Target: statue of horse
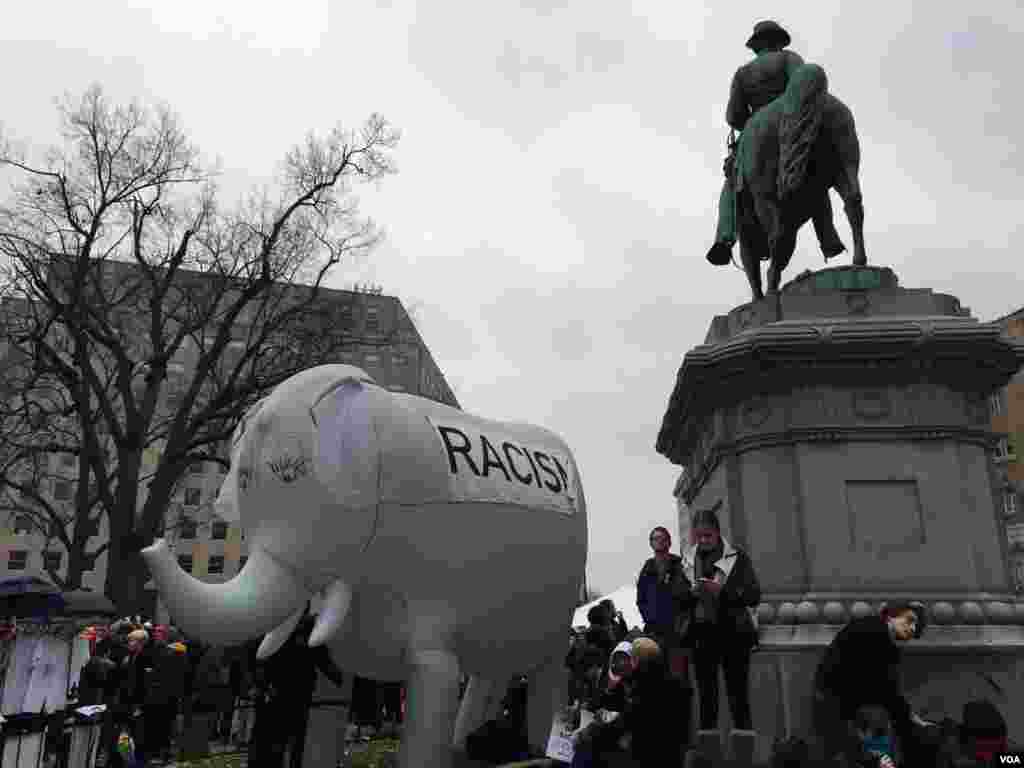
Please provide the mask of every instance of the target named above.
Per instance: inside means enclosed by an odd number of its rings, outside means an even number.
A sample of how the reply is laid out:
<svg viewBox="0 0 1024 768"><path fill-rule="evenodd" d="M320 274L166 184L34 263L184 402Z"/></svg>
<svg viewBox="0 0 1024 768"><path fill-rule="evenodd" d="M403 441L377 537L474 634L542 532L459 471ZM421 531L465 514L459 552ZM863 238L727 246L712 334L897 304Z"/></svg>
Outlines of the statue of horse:
<svg viewBox="0 0 1024 768"><path fill-rule="evenodd" d="M784 94L753 114L740 136L736 158L736 190L737 222L742 261L755 301L763 297L760 261L768 260L767 287L769 294L778 291L782 273L794 253L798 229L817 213L828 189L835 189L842 199L854 239L853 264L866 265L863 231L864 214L859 179L860 149L851 110L828 91L827 78L821 66L807 63L795 71Z"/></svg>

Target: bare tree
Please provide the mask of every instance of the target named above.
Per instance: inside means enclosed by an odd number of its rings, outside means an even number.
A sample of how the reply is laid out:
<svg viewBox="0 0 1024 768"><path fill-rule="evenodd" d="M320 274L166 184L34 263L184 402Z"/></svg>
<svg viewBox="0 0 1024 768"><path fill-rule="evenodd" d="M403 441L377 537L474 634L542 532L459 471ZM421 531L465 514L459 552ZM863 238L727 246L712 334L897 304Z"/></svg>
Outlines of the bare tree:
<svg viewBox="0 0 1024 768"><path fill-rule="evenodd" d="M112 105L95 85L76 102L66 97L59 108L65 146L49 150L42 163L32 163L7 140L0 145L0 165L20 175L9 200L0 207L0 257L3 261L2 344L9 364L0 378L4 404L0 416L0 505L25 513L70 553L65 586L75 588L97 557L107 554L106 592L123 611L140 607L147 573L138 551L163 532L166 513L187 467L200 460L227 463L226 442L242 413L283 379L313 364L337 361L339 350L353 341L342 306L326 299L320 286L340 263L369 253L381 236L377 226L360 215L352 187L394 173L391 155L399 136L382 117L373 114L356 133L335 129L321 139L311 134L284 157L278 197L256 193L230 211L219 204L214 172L206 168L170 109ZM70 480L74 489L70 503L54 505L38 486L57 475ZM109 540L89 549L105 519Z"/></svg>

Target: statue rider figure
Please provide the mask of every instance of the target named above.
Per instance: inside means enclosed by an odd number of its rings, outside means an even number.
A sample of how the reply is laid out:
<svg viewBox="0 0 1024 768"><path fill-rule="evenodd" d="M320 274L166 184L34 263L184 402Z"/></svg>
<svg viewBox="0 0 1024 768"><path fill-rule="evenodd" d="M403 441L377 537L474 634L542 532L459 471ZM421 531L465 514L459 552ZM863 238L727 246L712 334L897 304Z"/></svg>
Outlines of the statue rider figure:
<svg viewBox="0 0 1024 768"><path fill-rule="evenodd" d="M775 21L763 21L756 24L752 35L746 44L756 55L755 59L739 68L733 77L726 115L727 123L737 132L741 132L749 119L755 112L783 94L793 72L805 62L793 51L785 50L791 41L789 33ZM731 141L724 169L726 178L720 197L718 223L715 242L707 254L708 261L716 265L728 264L731 260L731 251L736 239L735 188L735 141ZM821 208L813 218L813 225L826 261L842 253L845 248L835 228L829 194L826 189Z"/></svg>

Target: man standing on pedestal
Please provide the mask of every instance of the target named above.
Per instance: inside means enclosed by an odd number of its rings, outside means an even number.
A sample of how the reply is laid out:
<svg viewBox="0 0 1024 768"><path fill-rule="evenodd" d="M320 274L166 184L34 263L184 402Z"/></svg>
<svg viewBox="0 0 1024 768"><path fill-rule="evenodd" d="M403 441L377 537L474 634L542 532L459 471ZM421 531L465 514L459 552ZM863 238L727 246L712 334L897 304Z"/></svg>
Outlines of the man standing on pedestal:
<svg viewBox="0 0 1024 768"><path fill-rule="evenodd" d="M792 73L804 64L802 57L786 48L791 40L789 33L775 21L762 21L757 24L746 46L755 52L757 58L737 70L733 78L726 115L727 123L738 133L742 131L753 114L784 93ZM720 198L718 223L715 242L707 255L708 261L716 265L728 264L731 259L731 250L736 240L738 223L735 216L734 155L730 146L730 155L725 164L725 180ZM826 189L819 211L811 218L826 261L842 253L845 248L835 228L830 199Z"/></svg>
<svg viewBox="0 0 1024 768"><path fill-rule="evenodd" d="M662 650L666 665L677 689L677 699L683 708L677 719L684 743L690 742L693 693L689 675L689 655L683 645L684 635L688 628L692 602L691 585L686 576L681 558L669 551L672 543L671 536L666 528L659 526L651 531L649 540L654 556L645 562L637 581L637 605L645 623L644 634L654 639Z"/></svg>

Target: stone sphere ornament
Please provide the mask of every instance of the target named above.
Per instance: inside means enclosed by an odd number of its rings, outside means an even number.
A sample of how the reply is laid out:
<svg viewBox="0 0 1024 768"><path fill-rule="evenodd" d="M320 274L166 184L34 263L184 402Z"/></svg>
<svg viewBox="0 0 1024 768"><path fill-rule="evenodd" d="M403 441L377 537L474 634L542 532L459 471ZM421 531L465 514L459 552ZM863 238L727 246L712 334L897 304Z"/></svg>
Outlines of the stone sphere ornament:
<svg viewBox="0 0 1024 768"><path fill-rule="evenodd" d="M824 606L822 611L824 623L831 625L839 625L845 623L845 610L841 602L835 601L828 601Z"/></svg>
<svg viewBox="0 0 1024 768"><path fill-rule="evenodd" d="M942 601L932 604L930 611L933 623L939 625L950 625L955 623L956 617L956 609L951 603Z"/></svg>
<svg viewBox="0 0 1024 768"><path fill-rule="evenodd" d="M869 603L862 601L856 601L851 607L850 611L852 618L857 619L863 618L867 616L872 615L873 611L872 607Z"/></svg>
<svg viewBox="0 0 1024 768"><path fill-rule="evenodd" d="M801 624L812 624L817 623L819 614L818 607L815 603L808 601L803 601L797 605L796 610L797 621Z"/></svg>
<svg viewBox="0 0 1024 768"><path fill-rule="evenodd" d="M985 616L981 606L978 602L971 601L967 601L961 604L959 611L960 617L964 624L971 625L980 625L985 623Z"/></svg>

